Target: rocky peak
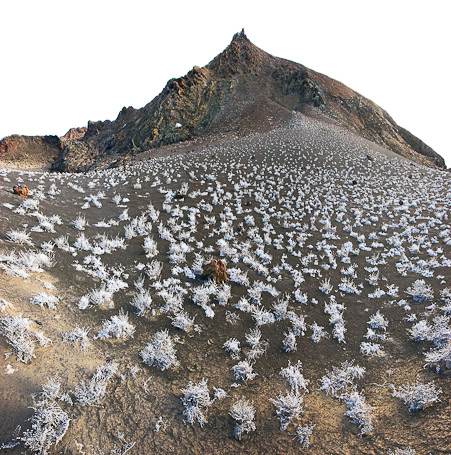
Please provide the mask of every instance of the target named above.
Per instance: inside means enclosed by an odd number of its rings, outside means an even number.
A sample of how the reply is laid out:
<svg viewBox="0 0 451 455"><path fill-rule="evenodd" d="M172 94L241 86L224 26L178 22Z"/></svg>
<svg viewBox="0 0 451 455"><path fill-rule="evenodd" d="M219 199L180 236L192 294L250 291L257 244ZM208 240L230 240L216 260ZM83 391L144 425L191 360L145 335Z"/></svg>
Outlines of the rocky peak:
<svg viewBox="0 0 451 455"><path fill-rule="evenodd" d="M225 77L238 73L260 72L263 67L265 62L270 56L252 43L247 37L243 28L240 33L235 34L231 42L224 51L215 58L208 66L212 71L218 72L220 76Z"/></svg>
<svg viewBox="0 0 451 455"><path fill-rule="evenodd" d="M253 45L245 33L244 28L239 32L234 34L231 43L244 43L247 45Z"/></svg>
<svg viewBox="0 0 451 455"><path fill-rule="evenodd" d="M62 139L36 138L5 140L0 143L0 159L10 157L18 161L27 155L35 155L40 159L53 160L53 170L87 170L97 165L104 159L129 154L135 154L158 147L187 140L197 136L221 134L228 132L244 135L254 132L264 132L286 123L296 110L313 116L318 115L323 121L337 123L356 134L419 163L431 166L445 167L443 159L413 135L397 125L388 113L372 102L339 82L297 63L272 56L254 45L242 30L235 34L227 48L203 68L196 66L183 77L169 80L163 91L143 108L124 107L114 121L89 121L87 131L80 129L70 130ZM60 151L58 159L53 158Z"/></svg>

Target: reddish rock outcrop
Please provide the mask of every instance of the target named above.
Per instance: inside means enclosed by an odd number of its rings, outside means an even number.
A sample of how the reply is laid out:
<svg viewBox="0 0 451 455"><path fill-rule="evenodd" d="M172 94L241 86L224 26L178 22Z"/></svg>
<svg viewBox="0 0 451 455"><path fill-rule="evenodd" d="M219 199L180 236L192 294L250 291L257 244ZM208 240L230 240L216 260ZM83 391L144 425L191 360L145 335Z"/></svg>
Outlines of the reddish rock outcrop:
<svg viewBox="0 0 451 455"><path fill-rule="evenodd" d="M27 136L13 135L4 138L0 142L0 160L8 165L30 167L49 167L52 162L62 153L62 145L58 136Z"/></svg>
<svg viewBox="0 0 451 455"><path fill-rule="evenodd" d="M60 137L61 141L64 141L76 139L81 139L85 136L87 129L86 127L78 127L74 128L70 128L67 133L63 136Z"/></svg>

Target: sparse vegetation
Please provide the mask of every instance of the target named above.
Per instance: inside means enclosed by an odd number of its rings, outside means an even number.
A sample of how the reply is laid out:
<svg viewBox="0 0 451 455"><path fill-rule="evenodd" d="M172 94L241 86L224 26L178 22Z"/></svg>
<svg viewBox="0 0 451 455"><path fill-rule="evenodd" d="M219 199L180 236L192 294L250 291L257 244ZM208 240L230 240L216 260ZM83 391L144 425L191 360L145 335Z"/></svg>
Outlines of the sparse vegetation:
<svg viewBox="0 0 451 455"><path fill-rule="evenodd" d="M215 425L214 437L204 444L193 440L193 450L215 451L257 451L262 447L288 452L309 447L316 453L334 451L331 440L348 452L363 450L361 441L348 439L380 430L384 423L374 418L384 414L378 406L396 406L396 398L406 405L413 419L421 418L429 439L394 425L395 435L428 452L431 440L446 445L438 434L448 431L447 401L439 402L446 375L438 374L451 367L451 294L449 280L451 242L449 176L387 156L335 126L332 140L318 119L294 111L289 124L270 132L235 138L231 132L228 142L186 143L188 155L175 143L169 152L116 168L93 169L87 174L23 174L34 194L25 201L5 192L4 247L0 252L0 270L6 281L0 288L0 334L20 362L33 364L21 365L6 355L4 378L18 393L23 376L32 377L36 367L60 372L75 391L62 393L58 380L49 381L34 401L35 417L25 439L12 438L31 452L72 451L123 454L137 441L143 454L153 450L147 435L167 453L190 440L193 429L199 439ZM403 383L412 366L424 363L435 382ZM99 411L91 436L66 431L70 418L90 423ZM343 423L337 409L353 422L352 437L337 431ZM337 437L321 437L326 413ZM18 171L0 170L3 183L11 172L17 182ZM292 448L278 444L289 436L296 440ZM121 422L118 437L111 427L119 414ZM285 434L274 431L274 412ZM215 259L215 273L204 274ZM415 453L411 448L388 453ZM100 433L99 445L88 446ZM85 371L103 362L93 374ZM226 266L219 277L219 264ZM49 366L48 359L61 359Z"/></svg>

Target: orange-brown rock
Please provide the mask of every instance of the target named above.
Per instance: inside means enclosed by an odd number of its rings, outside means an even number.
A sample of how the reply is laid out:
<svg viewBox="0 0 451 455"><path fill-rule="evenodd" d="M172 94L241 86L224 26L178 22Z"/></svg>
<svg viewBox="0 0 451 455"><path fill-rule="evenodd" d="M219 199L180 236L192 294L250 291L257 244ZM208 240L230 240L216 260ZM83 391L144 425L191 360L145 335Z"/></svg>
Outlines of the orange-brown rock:
<svg viewBox="0 0 451 455"><path fill-rule="evenodd" d="M28 189L26 185L16 185L18 186L13 186L13 190L14 194L25 197L28 197Z"/></svg>
<svg viewBox="0 0 451 455"><path fill-rule="evenodd" d="M80 139L84 137L86 133L87 129L86 127L78 127L74 128L70 128L65 135L60 137L61 141L64 141L76 139Z"/></svg>
<svg viewBox="0 0 451 455"><path fill-rule="evenodd" d="M226 270L226 264L221 260L212 259L210 263L205 266L204 272L204 276L212 279L218 284L224 283L228 281Z"/></svg>

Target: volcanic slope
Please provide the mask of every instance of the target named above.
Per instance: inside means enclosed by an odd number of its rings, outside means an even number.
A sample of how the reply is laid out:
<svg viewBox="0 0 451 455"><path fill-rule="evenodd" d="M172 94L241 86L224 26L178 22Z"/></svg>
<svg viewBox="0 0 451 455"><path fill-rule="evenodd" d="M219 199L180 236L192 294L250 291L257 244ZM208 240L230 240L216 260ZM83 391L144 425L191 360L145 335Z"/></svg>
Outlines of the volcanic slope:
<svg viewBox="0 0 451 455"><path fill-rule="evenodd" d="M134 155L168 145L194 139L219 137L235 135L243 136L256 132L267 132L289 120L293 110L321 117L327 124L338 124L373 142L419 163L434 167L446 168L443 158L411 133L396 124L389 114L374 103L339 82L297 63L270 55L253 44L243 32L235 34L228 47L203 68L196 66L183 77L169 80L162 92L143 108L124 107L115 120L89 122L87 130L73 129L57 141L51 153L45 146L49 141L48 137L40 138L13 136L0 141L0 160L23 166L27 161L34 162L39 158L40 164L47 155L47 165L58 171L85 171L95 167L121 163L123 156Z"/></svg>
<svg viewBox="0 0 451 455"><path fill-rule="evenodd" d="M293 112L288 123L277 129L206 147L191 145L189 153L161 149L161 156L128 163L124 169L100 169L79 175L1 170L0 309L0 344L7 356L0 356L0 439L11 455L29 448L31 453L298 454L300 450L313 454L443 453L450 451L451 279L450 175L409 161L339 127ZM218 285L202 278L202 268L213 258L225 260L229 282ZM31 191L28 200L12 194L11 185L25 181Z"/></svg>

